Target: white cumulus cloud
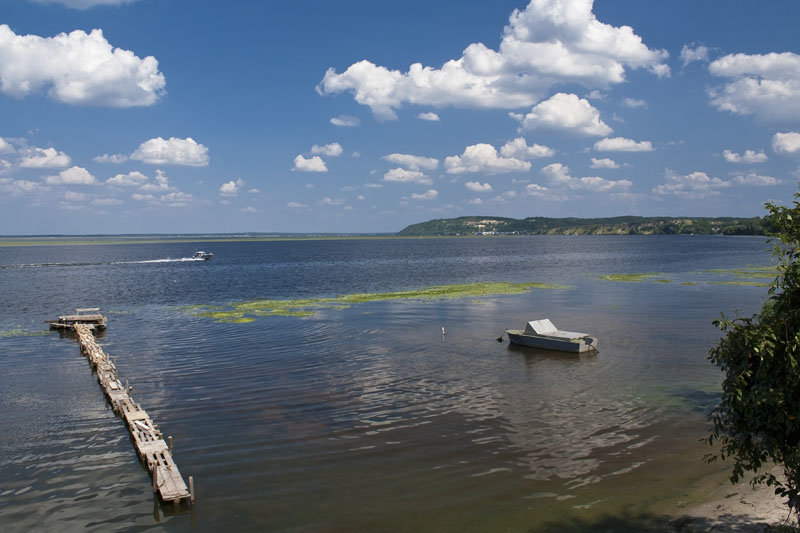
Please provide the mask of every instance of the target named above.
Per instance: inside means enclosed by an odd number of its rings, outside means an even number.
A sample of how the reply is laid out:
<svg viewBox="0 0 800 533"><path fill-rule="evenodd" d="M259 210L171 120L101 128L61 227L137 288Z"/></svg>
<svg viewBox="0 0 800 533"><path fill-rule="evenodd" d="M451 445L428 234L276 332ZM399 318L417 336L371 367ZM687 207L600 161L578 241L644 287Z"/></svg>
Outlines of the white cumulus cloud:
<svg viewBox="0 0 800 533"><path fill-rule="evenodd" d="M30 92L46 88L49 96L55 100L69 104L120 107L145 106L153 105L164 92L165 80L163 75L158 69L158 62L152 55L141 59L131 51L112 47L99 28L87 33L81 30L58 34L53 37L42 37L35 35L18 35L4 23L0 27L0 91L19 98L26 97Z"/></svg>
<svg viewBox="0 0 800 533"><path fill-rule="evenodd" d="M70 201L79 202L85 199L87 195L84 193L80 193L72 191L66 191L63 196L64 200Z"/></svg>
<svg viewBox="0 0 800 533"><path fill-rule="evenodd" d="M778 132L773 136L772 143L772 148L775 153L784 154L791 154L800 151L800 133L794 132Z"/></svg>
<svg viewBox="0 0 800 533"><path fill-rule="evenodd" d="M240 178L235 181L233 180L223 183L220 187L219 192L221 196L232 197L237 196L240 188L244 186L245 182Z"/></svg>
<svg viewBox="0 0 800 533"><path fill-rule="evenodd" d="M555 155L555 151L547 146L536 144L529 146L524 138L519 137L505 143L501 148L500 152L503 157L514 158L522 160L528 160L536 158L551 157Z"/></svg>
<svg viewBox="0 0 800 533"><path fill-rule="evenodd" d="M317 155L323 155L333 157L338 157L343 153L343 149L340 144L335 142L325 145L313 145L311 149L311 153Z"/></svg>
<svg viewBox="0 0 800 533"><path fill-rule="evenodd" d="M761 163L767 161L767 157L763 150L759 152L747 149L742 155L727 149L723 151L723 156L726 161L732 163L746 163L750 164L755 163Z"/></svg>
<svg viewBox="0 0 800 533"><path fill-rule="evenodd" d="M336 126L343 127L356 127L360 125L360 120L355 117L347 115L339 115L341 116L331 118L330 123Z"/></svg>
<svg viewBox="0 0 800 533"><path fill-rule="evenodd" d="M429 185L433 183L433 181L421 171L404 169L405 168L396 168L388 171L384 174L383 180L389 182L413 183Z"/></svg>
<svg viewBox="0 0 800 533"><path fill-rule="evenodd" d="M531 167L531 163L512 157L499 157L497 151L492 145L484 143L466 146L464 153L460 156L450 156L445 159L444 166L447 172L451 174L470 173L500 173L518 171L528 171Z"/></svg>
<svg viewBox="0 0 800 533"><path fill-rule="evenodd" d="M657 186L652 191L659 195L670 195L682 197L689 199L699 199L720 194L719 190L727 188L731 186L731 182L708 176L707 173L698 171L685 175L680 175L671 170L667 169L665 176L665 183Z"/></svg>
<svg viewBox="0 0 800 533"><path fill-rule="evenodd" d="M532 0L525 9L512 11L498 50L490 49L481 42L468 45L460 58L447 61L439 69L414 62L406 72L382 67L364 59L351 65L342 74L330 67L317 88L319 93L328 94L351 91L357 103L369 106L375 116L381 119L396 119L395 110L407 103L440 107L446 106L511 109L532 105L543 97L556 84L577 83L589 88L604 88L625 81L626 68L646 68L660 77L669 75L669 68L664 62L668 52L649 49L629 26L614 27L598 20L592 10L594 0Z"/></svg>
<svg viewBox="0 0 800 533"><path fill-rule="evenodd" d="M708 66L712 75L729 79L720 87L715 87L709 90L712 105L721 110L743 115L752 114L763 119L774 121L792 121L800 119L800 55L790 52L762 54L729 54L714 61Z"/></svg>
<svg viewBox="0 0 800 533"><path fill-rule="evenodd" d="M328 197L323 197L320 201L316 202L320 205L333 206L339 206L344 204L344 200L340 199L335 199Z"/></svg>
<svg viewBox="0 0 800 533"><path fill-rule="evenodd" d="M433 170L437 168L439 164L439 160L435 158L405 154L394 153L383 157L386 161L406 168L412 170L418 170L422 169L429 170Z"/></svg>
<svg viewBox="0 0 800 533"><path fill-rule="evenodd" d="M487 192L492 192L492 186L488 183L483 183L483 184L478 181L469 181L465 183L465 187L471 191L480 193Z"/></svg>
<svg viewBox="0 0 800 533"><path fill-rule="evenodd" d="M427 201L434 200L438 198L438 191L433 189L429 189L424 193L412 193L411 198L415 200L420 200Z"/></svg>
<svg viewBox="0 0 800 533"><path fill-rule="evenodd" d="M292 208L295 209L301 209L308 208L308 204L298 203L300 202L289 201L291 202L287 202L286 207Z"/></svg>
<svg viewBox="0 0 800 533"><path fill-rule="evenodd" d="M564 131L575 134L589 136L602 136L610 134L613 130L601 120L599 111L595 108L585 99L579 98L576 94L557 93L547 100L541 102L533 107L526 115L511 113L511 117L521 122L521 130L532 130L539 129L555 131Z"/></svg>
<svg viewBox="0 0 800 533"><path fill-rule="evenodd" d="M774 186L783 183L782 181L771 176L759 175L755 173L749 173L741 175L733 177L733 182L740 185L759 186Z"/></svg>
<svg viewBox="0 0 800 533"><path fill-rule="evenodd" d="M418 118L422 120L429 121L440 121L440 117L436 113L432 112L424 112L418 114L417 117Z"/></svg>
<svg viewBox="0 0 800 533"><path fill-rule="evenodd" d="M159 198L161 205L168 207L184 207L189 205L193 199L193 194L177 191L161 195Z"/></svg>
<svg viewBox="0 0 800 533"><path fill-rule="evenodd" d="M209 162L208 148L190 138L183 139L172 137L166 140L160 137L155 137L144 142L130 155L131 159L154 165L160 165L207 166Z"/></svg>
<svg viewBox="0 0 800 533"><path fill-rule="evenodd" d="M169 185L169 180L165 173L160 169L156 169L156 175L152 182L148 182L142 185L141 186L141 190L148 192L156 192L175 191L175 188Z"/></svg>
<svg viewBox="0 0 800 533"><path fill-rule="evenodd" d="M106 180L105 184L124 187L139 187L147 183L149 179L147 176L138 171L132 171L125 174L118 174L113 177Z"/></svg>
<svg viewBox="0 0 800 533"><path fill-rule="evenodd" d="M111 163L118 164L126 162L128 160L128 156L124 154L113 154L111 155L107 154L103 154L93 158L94 161L100 163Z"/></svg>
<svg viewBox="0 0 800 533"><path fill-rule="evenodd" d="M318 156L313 156L307 159L300 155L298 155L294 160L294 164L293 171L314 172L327 172L328 170L323 160Z"/></svg>
<svg viewBox="0 0 800 533"><path fill-rule="evenodd" d="M58 151L53 147L43 149L34 147L20 151L21 155L20 166L24 168L55 168L68 166L71 162L71 158L63 152Z"/></svg>
<svg viewBox="0 0 800 533"><path fill-rule="evenodd" d="M709 48L703 45L695 44L691 46L689 45L683 45L680 55L684 67L690 63L696 61L707 62L709 55Z"/></svg>
<svg viewBox="0 0 800 533"><path fill-rule="evenodd" d="M40 183L29 180L13 180L9 178L0 178L0 191L10 195L28 195L44 191L47 187Z"/></svg>
<svg viewBox="0 0 800 533"><path fill-rule="evenodd" d="M551 194L550 188L533 183L530 184L526 185L524 192L525 195L535 197L549 197Z"/></svg>
<svg viewBox="0 0 800 533"><path fill-rule="evenodd" d="M624 106L631 108L647 108L648 106L647 101L640 99L629 98L625 97L622 102Z"/></svg>
<svg viewBox="0 0 800 533"><path fill-rule="evenodd" d="M541 169L541 174L547 178L551 186L556 187L563 187L572 190L585 190L595 192L623 192L628 190L633 184L630 180L625 179L615 180L610 180L600 177L593 176L577 178L571 176L569 168L567 166L557 163L553 163Z"/></svg>
<svg viewBox="0 0 800 533"><path fill-rule="evenodd" d="M609 158L591 158L591 168L604 168L615 169L621 167L615 161Z"/></svg>
<svg viewBox="0 0 800 533"><path fill-rule="evenodd" d="M621 137L617 137L613 138L608 138L597 141L594 145L594 149L597 151L608 151L631 152L648 152L653 150L652 143L649 141L637 141Z"/></svg>
<svg viewBox="0 0 800 533"><path fill-rule="evenodd" d="M77 166L73 166L73 167L63 170L56 176L48 176L46 179L46 183L55 185L57 184L80 185L91 185L96 183L96 178L84 168Z"/></svg>
<svg viewBox="0 0 800 533"><path fill-rule="evenodd" d="M1 137L0 138L0 154L8 153L12 153L16 151L15 150L13 146L7 141Z"/></svg>

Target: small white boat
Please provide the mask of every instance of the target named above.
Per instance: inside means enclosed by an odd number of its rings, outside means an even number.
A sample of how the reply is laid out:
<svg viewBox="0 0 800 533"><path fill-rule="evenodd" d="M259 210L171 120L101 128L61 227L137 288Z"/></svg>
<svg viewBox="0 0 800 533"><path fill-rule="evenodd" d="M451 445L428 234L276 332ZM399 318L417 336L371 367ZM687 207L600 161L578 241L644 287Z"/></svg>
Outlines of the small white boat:
<svg viewBox="0 0 800 533"><path fill-rule="evenodd" d="M197 259L208 260L212 258L214 253L202 251L198 251L193 254L193 259Z"/></svg>
<svg viewBox="0 0 800 533"><path fill-rule="evenodd" d="M582 333L558 330L549 319L542 319L528 322L524 330L505 330L510 342L521 345L545 349L579 353L598 350L598 338Z"/></svg>

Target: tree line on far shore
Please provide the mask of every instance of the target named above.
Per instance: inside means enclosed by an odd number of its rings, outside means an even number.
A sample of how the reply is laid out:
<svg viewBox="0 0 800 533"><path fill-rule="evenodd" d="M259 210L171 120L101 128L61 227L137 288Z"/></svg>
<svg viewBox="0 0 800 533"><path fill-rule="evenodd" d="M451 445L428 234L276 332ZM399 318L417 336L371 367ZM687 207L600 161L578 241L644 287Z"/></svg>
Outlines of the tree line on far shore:
<svg viewBox="0 0 800 533"><path fill-rule="evenodd" d="M766 235L771 233L771 216L746 218L730 217L654 217L626 216L603 218L580 218L574 217L564 218L530 217L519 219L503 217L479 216L464 216L459 218L437 219L411 225L398 232L398 236L443 236L489 234L549 235L668 235L672 234L719 235Z"/></svg>

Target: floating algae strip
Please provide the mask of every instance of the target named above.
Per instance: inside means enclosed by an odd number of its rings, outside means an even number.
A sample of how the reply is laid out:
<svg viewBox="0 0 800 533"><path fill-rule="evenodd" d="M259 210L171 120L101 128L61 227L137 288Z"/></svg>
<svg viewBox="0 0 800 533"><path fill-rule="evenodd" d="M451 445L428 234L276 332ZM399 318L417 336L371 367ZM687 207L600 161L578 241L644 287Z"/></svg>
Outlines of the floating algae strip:
<svg viewBox="0 0 800 533"><path fill-rule="evenodd" d="M712 269L690 273L696 276L704 274L715 274L728 277L739 278L735 280L718 281L698 280L684 280L679 284L686 286L699 283L715 285L761 286L765 287L770 285L765 281L774 279L778 272L775 266L752 267L725 269ZM668 284L677 281L666 276L682 278L682 274L670 274L647 272L649 273L623 273L598 275L597 278L605 281L616 282L627 282L631 283L648 282Z"/></svg>
<svg viewBox="0 0 800 533"><path fill-rule="evenodd" d="M629 274L611 274L598 276L600 279L615 282L640 282L652 280L659 276L663 276L663 274L657 273L631 273ZM672 280L660 279L659 282L666 283L670 282Z"/></svg>
<svg viewBox="0 0 800 533"><path fill-rule="evenodd" d="M769 287L770 285L769 283L756 281L746 280L735 280L733 281L715 281L710 283L713 285L723 285L744 286Z"/></svg>
<svg viewBox="0 0 800 533"><path fill-rule="evenodd" d="M25 337L40 336L49 335L49 331L42 330L28 331L23 330L20 328L9 330L0 330L0 339L4 338L19 337Z"/></svg>
<svg viewBox="0 0 800 533"><path fill-rule="evenodd" d="M215 319L215 321L229 323L245 323L254 321L256 317L269 316L311 316L321 309L345 309L355 304L392 300L440 300L473 297L483 297L501 295L521 294L536 289L567 289L567 286L551 284L535 283L484 282L480 283L445 285L413 290L382 293L357 293L325 298L284 300L260 300L237 302L225 308L214 306L185 306L182 310L198 317Z"/></svg>
<svg viewBox="0 0 800 533"><path fill-rule="evenodd" d="M778 274L778 269L774 266L767 266L765 267L754 267L735 269L715 269L707 270L704 272L725 275L732 275L740 278L749 279L774 279Z"/></svg>

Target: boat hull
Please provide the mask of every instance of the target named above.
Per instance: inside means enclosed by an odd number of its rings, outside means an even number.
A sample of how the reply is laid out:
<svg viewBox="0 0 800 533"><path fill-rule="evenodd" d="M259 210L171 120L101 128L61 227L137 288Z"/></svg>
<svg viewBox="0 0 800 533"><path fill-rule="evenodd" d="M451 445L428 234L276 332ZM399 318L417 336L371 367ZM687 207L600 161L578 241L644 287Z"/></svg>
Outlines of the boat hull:
<svg viewBox="0 0 800 533"><path fill-rule="evenodd" d="M593 351L597 351L598 339L594 337L585 337L573 339L568 339L525 334L523 330L505 330L510 342L515 344L549 350L561 351L575 353L581 353Z"/></svg>

